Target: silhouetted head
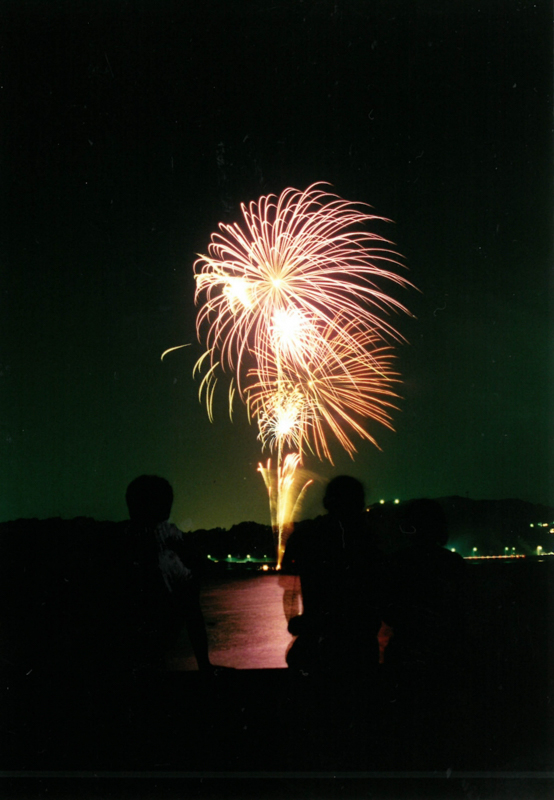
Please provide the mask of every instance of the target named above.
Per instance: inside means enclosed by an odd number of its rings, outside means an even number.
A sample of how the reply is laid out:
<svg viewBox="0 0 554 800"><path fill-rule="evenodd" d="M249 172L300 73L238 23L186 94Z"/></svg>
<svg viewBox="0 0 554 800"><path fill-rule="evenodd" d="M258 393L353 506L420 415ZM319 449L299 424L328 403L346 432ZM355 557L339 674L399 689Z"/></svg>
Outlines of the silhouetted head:
<svg viewBox="0 0 554 800"><path fill-rule="evenodd" d="M169 518L173 501L173 493L172 488L168 481L163 478L152 475L143 475L131 481L126 491L126 498L130 519L135 522L147 524L156 524Z"/></svg>
<svg viewBox="0 0 554 800"><path fill-rule="evenodd" d="M333 516L340 518L351 517L362 513L365 509L365 495L364 488L360 481L350 476L342 475L331 480L327 485L323 500L323 504L326 510Z"/></svg>
<svg viewBox="0 0 554 800"><path fill-rule="evenodd" d="M430 499L418 499L410 502L402 512L401 529L412 538L414 542L421 544L437 544L442 546L446 545L448 538L446 515L438 502Z"/></svg>

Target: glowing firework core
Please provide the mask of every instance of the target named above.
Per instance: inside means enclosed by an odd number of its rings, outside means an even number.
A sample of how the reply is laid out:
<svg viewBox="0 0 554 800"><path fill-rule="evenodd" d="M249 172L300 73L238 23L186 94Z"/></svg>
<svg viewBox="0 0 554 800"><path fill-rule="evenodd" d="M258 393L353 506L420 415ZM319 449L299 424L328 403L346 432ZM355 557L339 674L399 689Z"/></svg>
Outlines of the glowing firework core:
<svg viewBox="0 0 554 800"><path fill-rule="evenodd" d="M332 462L328 441L329 432L352 457L356 449L351 433L377 444L363 424L368 417L391 428L391 384L399 380L392 368L389 340L401 338L385 317L406 308L379 288L383 278L405 287L409 283L384 265L400 263L384 239L362 228L368 221L380 219L314 184L303 192L290 188L277 197L271 194L241 207L244 225L220 223L218 232L212 235L207 254L195 261L196 301L203 300L197 318L198 336L205 330L207 350L196 365L200 369L207 357L210 367L201 384L210 416L218 366L235 374L229 390L230 409L236 392L246 405L251 418L257 420L262 446L277 451L277 468L259 466L268 487L273 527L278 537L278 563L283 553L284 538L308 484L300 486L295 477L306 449ZM296 450L285 456L285 447Z"/></svg>

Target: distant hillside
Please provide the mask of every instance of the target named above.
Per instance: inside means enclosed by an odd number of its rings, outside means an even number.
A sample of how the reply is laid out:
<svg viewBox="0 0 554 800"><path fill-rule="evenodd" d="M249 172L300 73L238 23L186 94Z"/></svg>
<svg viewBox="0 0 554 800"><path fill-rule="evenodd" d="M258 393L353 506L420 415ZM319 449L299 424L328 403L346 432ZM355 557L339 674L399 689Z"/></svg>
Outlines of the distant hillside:
<svg viewBox="0 0 554 800"><path fill-rule="evenodd" d="M554 529L554 509L543 505L537 505L517 499L495 500L476 500L455 496L437 499L444 509L448 519L451 546L455 547L465 555L469 555L473 547L477 547L480 554L499 554L505 552L505 548L514 548L522 554L536 554L538 545L542 547L545 552L554 551L554 535L549 531Z"/></svg>
<svg viewBox="0 0 554 800"><path fill-rule="evenodd" d="M515 499L497 500L475 500L461 496L435 498L444 510L448 520L449 540L448 546L454 548L464 556L477 555L496 555L514 553L527 555L536 554L538 546L542 547L544 552L554 551L554 534L550 533L554 526L554 509ZM399 528L399 517L407 503L374 505L370 513L374 516L375 526L384 549L396 550L406 542Z"/></svg>

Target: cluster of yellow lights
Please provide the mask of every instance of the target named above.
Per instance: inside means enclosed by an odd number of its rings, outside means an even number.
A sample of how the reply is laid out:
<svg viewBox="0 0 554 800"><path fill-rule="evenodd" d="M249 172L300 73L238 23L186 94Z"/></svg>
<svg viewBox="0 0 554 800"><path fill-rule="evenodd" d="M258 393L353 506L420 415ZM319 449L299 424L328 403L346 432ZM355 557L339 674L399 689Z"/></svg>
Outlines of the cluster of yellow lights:
<svg viewBox="0 0 554 800"><path fill-rule="evenodd" d="M465 557L465 560L475 560L498 559L513 559L526 558L526 556L521 554L512 554L508 555L491 555L473 556L469 556Z"/></svg>
<svg viewBox="0 0 554 800"><path fill-rule="evenodd" d="M201 303L197 318L197 331L207 348L194 370L209 366L199 387L211 418L218 371L230 372L229 413L236 395L245 403L250 418L257 421L262 448L277 451L277 468L259 465L269 492L273 523L282 533L291 521L307 484L293 480L290 455L297 456L293 469L298 469L306 449L332 462L328 438L330 433L352 457L356 450L353 433L378 445L363 423L370 418L390 428L397 373L392 368L391 340L402 339L388 320L392 312L408 312L404 306L384 292L379 283L384 279L405 287L409 281L388 267L400 265L399 256L389 247L390 242L364 228L366 222L382 219L327 191L324 184L314 184L302 192L288 187L279 196L269 195L242 207L242 223L222 224L212 236L207 253L195 261L196 301ZM284 448L294 451L285 457Z"/></svg>
<svg viewBox="0 0 554 800"><path fill-rule="evenodd" d="M554 533L554 521L551 528L549 523L545 523L539 522L538 524L537 522L537 527L549 528L549 533ZM530 523L530 527L535 527L535 523Z"/></svg>

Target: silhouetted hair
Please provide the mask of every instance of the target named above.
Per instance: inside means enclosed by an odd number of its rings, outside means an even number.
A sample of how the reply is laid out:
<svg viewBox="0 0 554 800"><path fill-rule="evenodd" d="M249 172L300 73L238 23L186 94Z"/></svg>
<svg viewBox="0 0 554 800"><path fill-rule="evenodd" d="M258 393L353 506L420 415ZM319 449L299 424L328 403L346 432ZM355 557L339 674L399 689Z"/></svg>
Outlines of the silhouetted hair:
<svg viewBox="0 0 554 800"><path fill-rule="evenodd" d="M362 512L365 508L365 492L362 483L353 477L345 475L334 477L327 485L323 500L323 504L326 510L332 513L340 515L342 513L350 514Z"/></svg>
<svg viewBox="0 0 554 800"><path fill-rule="evenodd" d="M173 491L171 485L166 479L153 475L142 475L133 480L126 489L126 500L131 520L137 522L153 524L167 520L170 514L173 501Z"/></svg>
<svg viewBox="0 0 554 800"><path fill-rule="evenodd" d="M410 502L402 512L401 525L403 532L413 537L415 541L424 544L437 544L443 546L448 542L447 520L445 512L437 501L429 499L419 499Z"/></svg>

